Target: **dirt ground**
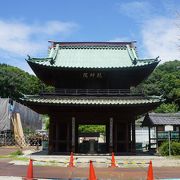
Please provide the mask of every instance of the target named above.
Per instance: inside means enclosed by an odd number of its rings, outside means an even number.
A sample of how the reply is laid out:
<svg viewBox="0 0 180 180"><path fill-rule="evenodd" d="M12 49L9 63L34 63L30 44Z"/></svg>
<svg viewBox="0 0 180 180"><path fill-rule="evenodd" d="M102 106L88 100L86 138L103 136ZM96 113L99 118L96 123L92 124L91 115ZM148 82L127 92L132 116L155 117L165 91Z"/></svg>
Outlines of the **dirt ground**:
<svg viewBox="0 0 180 180"><path fill-rule="evenodd" d="M10 154L18 150L18 148L14 146L10 146L4 147L5 146L1 147L0 148L0 156L5 156Z"/></svg>

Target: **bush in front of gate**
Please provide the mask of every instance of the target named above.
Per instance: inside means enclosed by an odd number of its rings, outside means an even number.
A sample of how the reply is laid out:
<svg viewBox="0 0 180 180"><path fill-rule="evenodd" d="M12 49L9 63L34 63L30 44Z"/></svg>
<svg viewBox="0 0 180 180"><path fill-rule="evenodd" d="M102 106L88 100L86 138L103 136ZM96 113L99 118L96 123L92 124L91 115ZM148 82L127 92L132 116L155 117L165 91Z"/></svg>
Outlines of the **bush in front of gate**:
<svg viewBox="0 0 180 180"><path fill-rule="evenodd" d="M171 151L171 155L177 156L175 155L180 155L180 142L174 141L172 142L171 143L170 147ZM159 153L163 156L168 156L169 154L169 142L167 141L165 142L163 142L160 147L159 149Z"/></svg>

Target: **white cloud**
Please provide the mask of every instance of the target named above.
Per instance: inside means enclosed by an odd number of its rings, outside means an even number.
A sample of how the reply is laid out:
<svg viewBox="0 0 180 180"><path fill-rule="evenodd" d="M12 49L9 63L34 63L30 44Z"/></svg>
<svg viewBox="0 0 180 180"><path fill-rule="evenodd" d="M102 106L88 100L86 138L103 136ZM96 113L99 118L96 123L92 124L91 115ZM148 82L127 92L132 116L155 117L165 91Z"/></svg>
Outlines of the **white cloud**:
<svg viewBox="0 0 180 180"><path fill-rule="evenodd" d="M151 20L145 21L142 27L142 38L144 47L146 52L144 53L148 56L153 57L161 56L159 57L163 60L161 61L164 62L168 60L180 59L180 51L178 46L180 34L179 28L177 27L177 23L175 19L171 19L163 17L158 17L156 18Z"/></svg>
<svg viewBox="0 0 180 180"><path fill-rule="evenodd" d="M42 32L46 34L51 35L59 33L64 33L62 34L66 33L64 34L71 33L77 26L77 24L70 22L65 22L55 21L51 21L46 23L45 22L44 27L41 27L37 26L36 29L37 30L41 33Z"/></svg>
<svg viewBox="0 0 180 180"><path fill-rule="evenodd" d="M70 33L75 29L78 27L77 24L71 22L49 21L43 24L44 23L34 24L29 24L19 21L8 21L0 20L0 50L6 51L11 53L15 53L17 55L24 56L27 54L35 55L34 54L40 53L46 49L47 49L47 40L52 38L58 35L59 39L66 35Z"/></svg>
<svg viewBox="0 0 180 180"><path fill-rule="evenodd" d="M135 22L139 31L140 41L143 40L140 42L143 56L148 58L151 57L153 58L159 56L163 60L160 62L163 62L176 59L180 59L180 30L179 25L180 27L180 20L178 23L176 18L174 17L178 11L180 6L176 3L168 0L160 0L158 5L154 3L154 4L147 1L138 0L136 1L132 1L118 4L118 12L128 17L132 18L133 23ZM160 10L158 9L159 5L161 8Z"/></svg>
<svg viewBox="0 0 180 180"><path fill-rule="evenodd" d="M153 9L152 8L151 4L149 2L145 1L133 1L124 3L118 3L117 5L118 9L118 13L119 11L120 13L130 17L137 20L138 18L138 20L142 18L145 19L147 17L149 17L149 15Z"/></svg>

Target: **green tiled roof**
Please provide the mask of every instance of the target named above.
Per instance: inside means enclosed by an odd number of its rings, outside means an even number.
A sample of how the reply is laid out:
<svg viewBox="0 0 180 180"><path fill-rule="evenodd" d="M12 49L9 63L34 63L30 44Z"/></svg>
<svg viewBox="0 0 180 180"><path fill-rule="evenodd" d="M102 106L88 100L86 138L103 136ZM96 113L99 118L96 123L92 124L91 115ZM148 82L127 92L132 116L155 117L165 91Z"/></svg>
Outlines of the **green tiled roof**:
<svg viewBox="0 0 180 180"><path fill-rule="evenodd" d="M158 103L162 101L163 100L159 97L148 97L138 96L134 96L128 97L130 96L124 97L95 97L91 96L85 97L81 97L75 96L77 97L67 96L42 96L36 95L38 96L25 96L24 98L20 99L25 102L37 104L41 104L68 105L132 105L145 104L149 104Z"/></svg>
<svg viewBox="0 0 180 180"><path fill-rule="evenodd" d="M73 44L68 45L66 44L60 44L58 43L54 45L56 46L51 47L47 58L31 58L28 60L45 66L62 67L86 68L109 68L128 67L141 66L153 63L157 59L140 60L137 55L137 53L135 47L130 44L132 43L127 43L122 44L114 43L107 44L98 43L90 44L92 43Z"/></svg>

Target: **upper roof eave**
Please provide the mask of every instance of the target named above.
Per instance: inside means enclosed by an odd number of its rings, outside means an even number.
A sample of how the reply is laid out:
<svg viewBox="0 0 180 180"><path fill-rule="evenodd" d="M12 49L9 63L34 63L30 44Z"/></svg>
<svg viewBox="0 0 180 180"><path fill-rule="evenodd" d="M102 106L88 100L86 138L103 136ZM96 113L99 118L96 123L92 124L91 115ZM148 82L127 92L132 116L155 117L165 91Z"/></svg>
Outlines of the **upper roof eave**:
<svg viewBox="0 0 180 180"><path fill-rule="evenodd" d="M140 59L136 61L144 61L144 64L140 64L134 65L133 64L130 66L125 66L109 67L92 67L70 66L64 66L50 65L39 63L40 62L51 60L53 59L51 58L28 58L30 59L26 59L26 60L28 63L44 67L52 68L56 68L71 69L71 68L76 69L125 69L139 67L148 66L153 64L157 64L156 65L161 61L156 58L152 59Z"/></svg>

